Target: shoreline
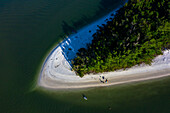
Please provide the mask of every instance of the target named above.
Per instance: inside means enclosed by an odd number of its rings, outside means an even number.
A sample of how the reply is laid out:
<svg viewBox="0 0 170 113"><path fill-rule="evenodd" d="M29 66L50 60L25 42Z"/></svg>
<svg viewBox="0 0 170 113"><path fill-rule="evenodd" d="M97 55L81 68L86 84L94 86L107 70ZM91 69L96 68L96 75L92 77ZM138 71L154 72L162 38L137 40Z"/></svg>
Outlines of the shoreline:
<svg viewBox="0 0 170 113"><path fill-rule="evenodd" d="M58 85L56 84L52 86L43 84L45 85L41 86L38 86L41 88L47 90L56 90L54 91L61 90L72 90L83 89L92 88L109 87L119 85L129 84L133 84L142 82L147 81L160 80L158 79L166 78L170 77L170 70L167 74L163 74L163 73L165 70L161 72L160 71L160 76L158 76L152 77L154 76L141 78L132 79L125 81L124 80L116 82L111 82L110 81L114 80L115 81L119 79L121 79L125 76L120 76L116 78L117 77L113 78L110 78L112 79L108 81L110 82L109 83L98 83L100 82L93 83L87 82L83 84L82 83L78 83L72 84L72 86L69 85L71 84L67 85L62 85L59 83L57 84L62 86L56 87ZM142 75L146 75L146 73L142 73ZM149 73L151 75L155 73ZM132 75L128 76L130 77L134 76ZM65 84L67 83L62 83ZM126 79L125 77L124 79Z"/></svg>
<svg viewBox="0 0 170 113"><path fill-rule="evenodd" d="M96 87L111 86L115 85L131 83L136 82L151 80L155 79L159 79L161 78L170 76L170 50L166 50L165 52L164 50L164 55L160 55L156 57L153 61L152 65L150 66L144 64L139 66L135 66L131 68L124 70L119 70L112 72L98 73L100 74L94 75L92 74L86 75L82 78L76 76L81 79L77 80L70 80L66 78L64 78L68 81L65 81L61 79L55 79L48 76L43 76L43 78L41 78L41 84L40 82L39 86L46 89L55 90L77 89L79 89L89 88ZM100 77L100 76L104 76L110 81L107 83L102 83L99 81Z"/></svg>
<svg viewBox="0 0 170 113"><path fill-rule="evenodd" d="M57 48L63 44L61 43L65 43L63 42L67 41L68 38L66 36L63 40L62 42L61 40L61 42L57 44L58 45L54 47L48 54L43 62L43 63L42 67L41 65L40 76L42 75L43 68L44 69L46 63L50 57ZM105 16L97 20L98 21L100 21L106 18L112 17L114 17L110 15L113 13L114 15L118 9L120 9L121 6L115 9ZM85 30L83 29L87 29L87 27L94 24L94 23L98 23L96 21L83 27L76 32L81 32ZM74 37L74 35L78 34L76 33L71 34L69 37ZM39 76L38 80L38 82L40 78ZM126 0L125 4L127 1L129 0ZM91 34L95 34L93 33L91 32ZM96 31L98 29L97 27ZM105 22L106 24L106 21Z"/></svg>
<svg viewBox="0 0 170 113"><path fill-rule="evenodd" d="M88 24L88 25L83 27L79 30L76 32L84 32L84 29L88 29L89 26L95 26L96 30L95 28L95 32L94 31L90 33L93 34L95 33L98 28L97 26L93 25L93 24L97 23L102 23L102 24L108 22L107 21L101 22L99 21L102 21L106 19L107 18L112 17L114 17L110 15L113 14L115 14L117 10L121 8L122 5L119 5L121 6L117 8L112 11L108 14L94 22L90 24ZM42 73L46 64L50 57L58 47L62 45L63 42L64 44L65 40L66 42L68 38L66 37L67 38L63 39L63 41L57 44L58 45L54 47L48 54L44 61L42 66L41 67L40 73L38 79L38 84L39 84ZM75 37L73 36L78 34L77 33L73 34L72 34L68 37ZM126 1L125 3L129 1L127 0ZM102 25L100 24L98 24L100 25Z"/></svg>
<svg viewBox="0 0 170 113"><path fill-rule="evenodd" d="M100 19L84 27L74 34L71 35L66 38L53 49L51 50L49 54L46 58L42 66L38 80L37 86L39 86L48 89L70 89L94 87L107 86L121 84L133 82L143 81L153 79L169 76L170 76L170 52L169 50L163 51L163 55L160 55L156 57L153 61L152 65L150 66L143 64L139 66L134 66L131 68L124 70L119 70L112 72L107 72L101 73L94 75L95 74L90 74L86 75L82 78L76 75L76 74L73 70L72 72L71 63L71 59L75 58L76 56L77 51L81 48L86 48L86 44L91 42L93 38L92 36L98 29L98 25L101 25L106 23L109 19L114 17L113 15L121 6L120 7L114 10L107 15ZM102 83L100 82L101 78L102 75L110 81L107 83Z"/></svg>

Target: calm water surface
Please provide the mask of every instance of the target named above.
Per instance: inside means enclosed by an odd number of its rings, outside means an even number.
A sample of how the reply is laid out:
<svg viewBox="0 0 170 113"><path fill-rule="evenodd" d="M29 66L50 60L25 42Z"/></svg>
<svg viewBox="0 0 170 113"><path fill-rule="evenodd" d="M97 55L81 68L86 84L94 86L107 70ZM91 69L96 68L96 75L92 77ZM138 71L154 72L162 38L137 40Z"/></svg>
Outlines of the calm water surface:
<svg viewBox="0 0 170 113"><path fill-rule="evenodd" d="M168 77L166 80L156 81L152 83L146 83L140 84L111 87L90 89L77 91L65 91L53 92L38 90L31 90L33 84L34 84L41 66L45 57L48 53L50 49L60 41L68 34L72 32L72 30L76 30L92 22L118 7L123 3L121 0L0 0L0 113L95 113L120 112L120 113L153 112L163 113L168 112L168 103L167 99L170 92L165 89L169 88L170 79ZM87 101L82 100L82 94L86 94L90 100ZM148 85L152 87L147 88ZM109 110L109 105L111 109Z"/></svg>

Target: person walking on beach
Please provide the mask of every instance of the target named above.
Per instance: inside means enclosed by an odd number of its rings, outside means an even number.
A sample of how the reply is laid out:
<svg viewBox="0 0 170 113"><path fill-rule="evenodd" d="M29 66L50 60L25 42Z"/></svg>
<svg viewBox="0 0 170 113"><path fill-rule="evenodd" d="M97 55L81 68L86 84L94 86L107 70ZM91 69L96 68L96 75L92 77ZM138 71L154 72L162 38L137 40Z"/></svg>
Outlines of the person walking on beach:
<svg viewBox="0 0 170 113"><path fill-rule="evenodd" d="M108 79L106 79L105 82L106 84L108 81Z"/></svg>

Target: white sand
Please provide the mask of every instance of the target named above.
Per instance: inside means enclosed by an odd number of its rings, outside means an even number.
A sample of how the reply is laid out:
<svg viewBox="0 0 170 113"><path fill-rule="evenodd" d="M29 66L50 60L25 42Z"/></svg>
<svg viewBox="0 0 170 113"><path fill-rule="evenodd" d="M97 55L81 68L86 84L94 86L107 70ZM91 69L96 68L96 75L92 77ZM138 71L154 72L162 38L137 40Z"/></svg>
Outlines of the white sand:
<svg viewBox="0 0 170 113"><path fill-rule="evenodd" d="M82 78L81 78L75 74L75 72L71 70L70 61L72 59L76 57L76 53L79 49L83 47L86 48L86 44L91 42L92 40L92 36L96 31L98 29L97 25L105 24L106 22L105 20L110 18L112 13L115 13L115 11L111 12L111 13L97 21L87 26L80 30L75 34L72 35L67 38L62 42L54 49L51 52L45 61L40 74L39 78L38 85L45 88L58 89L79 88L95 87L100 86L105 86L119 84L137 81L139 81L151 79L158 78L170 75L170 51L168 50L164 51L162 55L157 56L153 61L152 65L150 66L144 64L139 66L135 66L129 69L125 70L120 70L113 72L101 73L96 75L90 74L91 75L86 75ZM100 76L104 76L110 81L107 83L101 83L99 79L100 79ZM91 30L91 32L88 31Z"/></svg>

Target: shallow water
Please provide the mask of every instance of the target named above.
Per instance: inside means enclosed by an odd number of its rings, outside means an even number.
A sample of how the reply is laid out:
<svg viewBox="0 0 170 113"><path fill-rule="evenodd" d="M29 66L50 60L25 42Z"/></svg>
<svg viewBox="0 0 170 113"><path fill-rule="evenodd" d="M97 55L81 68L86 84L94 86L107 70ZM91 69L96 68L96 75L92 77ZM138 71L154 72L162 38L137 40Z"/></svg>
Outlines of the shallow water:
<svg viewBox="0 0 170 113"><path fill-rule="evenodd" d="M129 109L135 103L128 107L127 103L132 100L136 101L130 97L134 96L130 91L126 97L125 94L127 93L119 93L123 91L127 91L125 86L125 89L119 88L116 90L113 88L100 88L89 90L74 91L54 92L34 90L30 90L32 85L35 81L37 74L40 70L41 65L45 57L48 53L51 48L64 38L66 34L72 33L72 30L76 30L89 23L106 14L110 11L119 6L122 2L118 0L0 0L0 70L0 113L72 113L87 112L91 113L100 112L113 112L108 110L108 106L111 106L115 111L119 112L122 105ZM161 85L157 88L146 90L148 91L152 90L153 95L157 95L153 99L158 106L160 101L165 105L162 109L167 110L168 103L164 97L160 99L162 95L166 97L166 94L170 92L164 89L169 88L168 81L164 84L166 85ZM82 98L82 93L86 94L90 101L84 101ZM147 101L147 98L143 97L146 105L150 104L153 101ZM142 104L137 105L135 111L141 106ZM133 87L131 92L136 93ZM114 102L115 98L118 98L117 102ZM129 98L128 102L125 98ZM144 106L145 110L148 106ZM140 101L141 97L135 97L139 98ZM163 82L159 82L160 84Z"/></svg>

